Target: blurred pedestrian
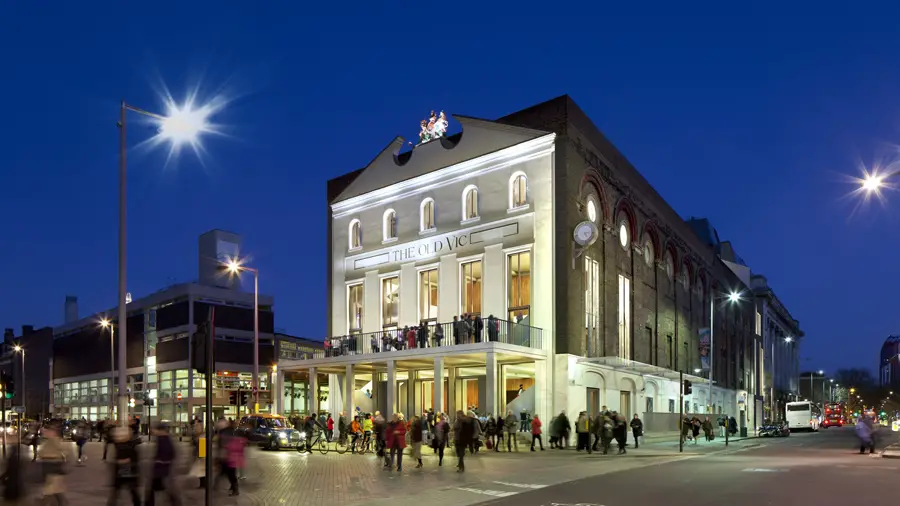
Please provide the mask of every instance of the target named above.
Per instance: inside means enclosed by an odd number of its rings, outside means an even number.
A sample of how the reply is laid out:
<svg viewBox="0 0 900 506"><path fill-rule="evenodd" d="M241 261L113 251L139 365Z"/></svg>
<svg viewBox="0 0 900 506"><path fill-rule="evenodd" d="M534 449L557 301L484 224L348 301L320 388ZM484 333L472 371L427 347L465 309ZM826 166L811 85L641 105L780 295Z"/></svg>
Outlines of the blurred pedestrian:
<svg viewBox="0 0 900 506"><path fill-rule="evenodd" d="M388 423L385 432L385 438L386 448L389 449L389 459L386 459L385 470L392 470L396 456L397 468L398 472L402 471L402 458L404 450L406 446L406 427L398 414L394 412L390 423Z"/></svg>
<svg viewBox="0 0 900 506"><path fill-rule="evenodd" d="M141 506L138 490L138 486L140 475L140 465L137 447L139 441L133 431L126 427L117 427L111 430L115 453L115 459L112 467L113 473L112 488L108 502L109 506L117 505L120 490L125 489L130 494L133 506Z"/></svg>
<svg viewBox="0 0 900 506"><path fill-rule="evenodd" d="M454 426L454 445L458 459L457 472L465 472L464 456L467 449L473 440L475 432L474 419L465 415L464 411L458 410Z"/></svg>
<svg viewBox="0 0 900 506"><path fill-rule="evenodd" d="M42 494L45 499L51 499L58 504L65 504L65 485L64 476L66 472L66 465L70 458L69 454L61 439L61 427L58 423L44 428L44 441L39 448L39 456L43 478L43 487Z"/></svg>
<svg viewBox="0 0 900 506"><path fill-rule="evenodd" d="M145 506L154 506L156 492L166 492L171 506L180 506L181 502L178 493L169 483L173 462L177 459L174 445L169 434L168 426L161 422L151 431L156 438L156 452L154 458L153 468L151 481L145 492Z"/></svg>
<svg viewBox="0 0 900 506"><path fill-rule="evenodd" d="M423 435L425 428L425 424L419 415L413 417L410 429L410 437L412 444L412 457L417 460L416 468L423 468L421 449L422 451Z"/></svg>

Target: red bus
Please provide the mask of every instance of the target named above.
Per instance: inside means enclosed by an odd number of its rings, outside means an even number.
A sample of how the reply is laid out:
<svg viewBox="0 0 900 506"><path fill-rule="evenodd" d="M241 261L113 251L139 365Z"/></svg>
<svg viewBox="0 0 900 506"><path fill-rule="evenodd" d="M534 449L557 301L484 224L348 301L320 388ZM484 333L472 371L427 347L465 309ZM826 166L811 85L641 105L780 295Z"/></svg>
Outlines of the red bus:
<svg viewBox="0 0 900 506"><path fill-rule="evenodd" d="M846 412L844 403L826 403L821 426L822 428L835 427L842 427L846 421Z"/></svg>

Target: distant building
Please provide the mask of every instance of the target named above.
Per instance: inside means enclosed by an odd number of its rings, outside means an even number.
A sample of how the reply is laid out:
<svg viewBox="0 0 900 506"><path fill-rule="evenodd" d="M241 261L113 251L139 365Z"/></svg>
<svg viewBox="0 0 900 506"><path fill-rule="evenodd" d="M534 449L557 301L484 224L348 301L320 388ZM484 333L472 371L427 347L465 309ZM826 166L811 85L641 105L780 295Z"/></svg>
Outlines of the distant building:
<svg viewBox="0 0 900 506"><path fill-rule="evenodd" d="M896 335L890 335L885 341L881 348L879 370L879 382L882 387L888 387L900 389L900 336Z"/></svg>
<svg viewBox="0 0 900 506"><path fill-rule="evenodd" d="M30 325L22 325L21 334L17 336L12 328L5 329L3 339L0 343L0 370L12 376L15 386L14 397L5 401L8 413L11 406L25 406L25 417L38 418L50 412L51 395L49 386L53 330L49 327L35 329ZM24 375L23 372L23 356L24 358ZM20 351L15 351L18 345Z"/></svg>

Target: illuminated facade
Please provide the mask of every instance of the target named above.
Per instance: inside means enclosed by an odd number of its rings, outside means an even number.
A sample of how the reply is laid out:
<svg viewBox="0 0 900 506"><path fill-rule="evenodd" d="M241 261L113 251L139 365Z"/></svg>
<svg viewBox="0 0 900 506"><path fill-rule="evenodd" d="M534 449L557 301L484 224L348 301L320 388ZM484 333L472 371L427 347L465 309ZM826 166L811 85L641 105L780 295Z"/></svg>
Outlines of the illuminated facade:
<svg viewBox="0 0 900 506"><path fill-rule="evenodd" d="M709 326L709 299L724 293L750 290L671 208L565 95L495 121L454 116L462 131L418 144L409 152L402 137L392 142L367 167L328 182L329 334L324 352L300 360L280 360L279 373L308 373L313 389L327 383L329 392L314 408L336 411L400 411L409 415L430 408L448 412L475 407L479 413L534 412L548 420L562 409L574 417L580 411L596 412L603 406L643 417L648 431L677 428L679 373L693 382L693 394L684 398L687 413L723 413L737 417L742 427L758 423L753 403L760 394L759 336L754 332L755 298L728 305L716 304L712 390L701 367L699 332ZM467 315L468 327L453 322Z"/></svg>

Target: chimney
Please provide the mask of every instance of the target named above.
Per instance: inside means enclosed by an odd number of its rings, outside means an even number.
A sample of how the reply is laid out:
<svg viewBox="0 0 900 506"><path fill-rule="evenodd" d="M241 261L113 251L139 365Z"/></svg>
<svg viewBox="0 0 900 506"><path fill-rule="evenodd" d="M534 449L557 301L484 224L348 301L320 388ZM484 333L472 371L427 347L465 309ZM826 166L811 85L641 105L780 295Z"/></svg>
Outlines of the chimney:
<svg viewBox="0 0 900 506"><path fill-rule="evenodd" d="M34 332L34 329L33 325L22 325L22 332L21 336L23 337L30 334Z"/></svg>
<svg viewBox="0 0 900 506"><path fill-rule="evenodd" d="M65 324L73 323L79 319L78 314L78 307L77 296L67 295L65 300L64 319Z"/></svg>

